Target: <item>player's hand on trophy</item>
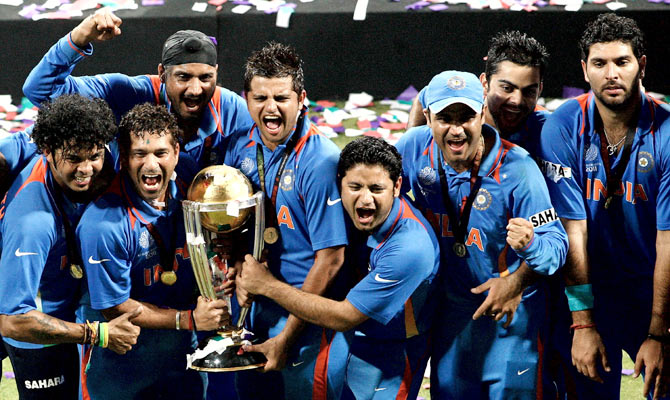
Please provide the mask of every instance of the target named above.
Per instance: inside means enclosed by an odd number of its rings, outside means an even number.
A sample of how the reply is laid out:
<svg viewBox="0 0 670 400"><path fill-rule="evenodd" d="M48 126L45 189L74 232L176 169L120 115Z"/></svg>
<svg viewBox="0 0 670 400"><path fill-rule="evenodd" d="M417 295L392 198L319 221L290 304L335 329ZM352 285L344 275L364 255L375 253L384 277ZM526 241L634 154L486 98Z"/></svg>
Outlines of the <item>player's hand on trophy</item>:
<svg viewBox="0 0 670 400"><path fill-rule="evenodd" d="M534 230L531 222L523 218L513 218L508 221L507 230L507 235L506 242L515 250L520 250L527 246L531 241L534 235Z"/></svg>
<svg viewBox="0 0 670 400"><path fill-rule="evenodd" d="M200 295L197 301L197 305L192 314L195 324L195 329L199 331L211 331L216 330L225 325L230 325L230 315L225 300L218 299L216 300L209 300Z"/></svg>
<svg viewBox="0 0 670 400"><path fill-rule="evenodd" d="M471 292L475 294L480 294L488 291L487 297L473 315L473 321L483 316L487 316L492 318L496 321L500 321L503 317L507 317L503 327L508 328L513 319L516 310L521 301L523 291L523 287L517 278L513 274L502 278L491 278L482 284L472 289Z"/></svg>
<svg viewBox="0 0 670 400"><path fill-rule="evenodd" d="M120 25L122 24L122 20L106 8L102 8L93 14L87 17L76 27L71 31L71 38L74 44L80 47L85 47L90 43L94 41L104 41L109 40L117 36L121 35Z"/></svg>
<svg viewBox="0 0 670 400"><path fill-rule="evenodd" d="M262 372L274 371L283 369L286 363L289 345L285 339L283 333L279 333L281 334L269 339L262 343L257 345L246 345L241 348L245 352L257 352L261 353L266 357L267 361Z"/></svg>
<svg viewBox="0 0 670 400"><path fill-rule="evenodd" d="M133 311L125 313L109 321L108 326L109 341L108 348L118 354L124 354L132 349L132 346L136 344L141 328L133 323L132 319L136 317L141 313L143 309L142 304Z"/></svg>
<svg viewBox="0 0 670 400"><path fill-rule="evenodd" d="M263 295L263 291L268 288L268 284L275 279L265 263L261 263L255 259L252 255L246 254L241 270L239 270L236 279L236 286L254 295L258 294Z"/></svg>
<svg viewBox="0 0 670 400"><path fill-rule="evenodd" d="M609 373L611 369L608 362L606 354L605 347L599 334L595 327L576 329L574 331L571 352L572 362L576 369L583 375L597 382L602 383L603 381L599 373L600 367Z"/></svg>

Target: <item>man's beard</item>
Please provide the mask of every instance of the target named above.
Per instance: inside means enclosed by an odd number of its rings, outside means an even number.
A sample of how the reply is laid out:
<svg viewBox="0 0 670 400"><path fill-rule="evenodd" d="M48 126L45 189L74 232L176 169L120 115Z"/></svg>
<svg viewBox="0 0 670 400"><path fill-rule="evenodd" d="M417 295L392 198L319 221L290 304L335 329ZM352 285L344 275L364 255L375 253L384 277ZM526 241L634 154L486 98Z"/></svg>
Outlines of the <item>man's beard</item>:
<svg viewBox="0 0 670 400"><path fill-rule="evenodd" d="M635 102L638 94L640 90L640 81L641 71L638 71L634 80L629 90L625 92L622 100L618 101L612 101L606 97L601 94L606 89L603 89L599 92L594 91L594 94L600 101L605 107L612 111L620 111L625 110L631 107Z"/></svg>

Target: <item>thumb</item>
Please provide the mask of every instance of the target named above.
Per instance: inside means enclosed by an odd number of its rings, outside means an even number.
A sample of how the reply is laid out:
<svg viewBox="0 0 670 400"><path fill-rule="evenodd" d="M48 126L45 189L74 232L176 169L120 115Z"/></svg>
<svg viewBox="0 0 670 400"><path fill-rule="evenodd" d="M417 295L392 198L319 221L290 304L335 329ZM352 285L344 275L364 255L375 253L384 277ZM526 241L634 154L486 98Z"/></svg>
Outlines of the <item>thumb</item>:
<svg viewBox="0 0 670 400"><path fill-rule="evenodd" d="M611 370L606 354L606 353L603 348L603 350L601 352L601 359L602 365L603 367L606 372L610 372Z"/></svg>
<svg viewBox="0 0 670 400"><path fill-rule="evenodd" d="M258 352L257 348L256 350L256 345L248 344L250 345L244 345L240 348L245 352Z"/></svg>
<svg viewBox="0 0 670 400"><path fill-rule="evenodd" d="M635 361L633 378L637 378L640 374L642 370L643 364L643 358L638 354Z"/></svg>

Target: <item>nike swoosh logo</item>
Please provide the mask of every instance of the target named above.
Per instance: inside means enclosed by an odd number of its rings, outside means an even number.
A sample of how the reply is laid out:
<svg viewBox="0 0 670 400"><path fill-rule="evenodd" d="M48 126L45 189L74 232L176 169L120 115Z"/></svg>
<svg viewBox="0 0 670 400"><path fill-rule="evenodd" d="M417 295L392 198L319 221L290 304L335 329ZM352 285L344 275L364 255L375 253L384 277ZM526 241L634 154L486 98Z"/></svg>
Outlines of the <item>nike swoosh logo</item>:
<svg viewBox="0 0 670 400"><path fill-rule="evenodd" d="M530 368L529 368L522 370L518 370L517 373L518 376L522 375L527 372L528 372Z"/></svg>
<svg viewBox="0 0 670 400"><path fill-rule="evenodd" d="M107 261L111 261L110 259L106 259L96 260L91 257L93 256L90 256L88 260L89 263L92 264L101 264L103 262Z"/></svg>
<svg viewBox="0 0 670 400"><path fill-rule="evenodd" d="M15 256L18 257L20 257L30 255L36 255L39 253L29 252L22 252L21 253L20 248L17 248L15 252Z"/></svg>
<svg viewBox="0 0 670 400"><path fill-rule="evenodd" d="M388 388L375 388L374 390L376 391L374 392L386 390Z"/></svg>
<svg viewBox="0 0 670 400"><path fill-rule="evenodd" d="M398 280L393 280L381 278L381 277L378 272L374 278L376 281L384 283L394 283L400 281Z"/></svg>
<svg viewBox="0 0 670 400"><path fill-rule="evenodd" d="M306 361L301 361L299 362L293 362L292 365L294 367L298 366L304 363Z"/></svg>
<svg viewBox="0 0 670 400"><path fill-rule="evenodd" d="M334 200L331 200L329 197L327 200L327 204L328 206L332 206L332 205L336 204L341 201L341 198L338 198Z"/></svg>

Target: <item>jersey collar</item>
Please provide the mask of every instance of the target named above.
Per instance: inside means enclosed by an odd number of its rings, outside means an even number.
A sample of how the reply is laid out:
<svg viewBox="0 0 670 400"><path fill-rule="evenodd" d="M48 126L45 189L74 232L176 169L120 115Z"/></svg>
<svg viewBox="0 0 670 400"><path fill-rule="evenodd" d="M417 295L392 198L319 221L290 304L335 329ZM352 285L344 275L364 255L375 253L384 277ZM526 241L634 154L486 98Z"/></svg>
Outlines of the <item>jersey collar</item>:
<svg viewBox="0 0 670 400"><path fill-rule="evenodd" d="M121 192L131 211L143 224L154 223L158 218L166 215L166 210L168 215L172 215L173 213L180 205L177 188L175 181L171 179L168 186L169 198L167 208L161 211L154 208L137 194L130 179L125 172L122 172L121 181Z"/></svg>
<svg viewBox="0 0 670 400"><path fill-rule="evenodd" d="M647 94L641 91L640 111L638 117L636 135L643 136L650 133L653 133L654 129L654 119L656 110L656 106L655 102L651 100ZM590 121L595 121L595 112L598 110L595 102L595 96L592 91L589 94L589 106L588 115ZM593 133L597 134L594 129L592 129Z"/></svg>

